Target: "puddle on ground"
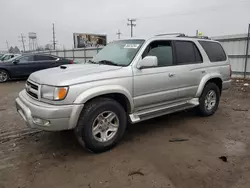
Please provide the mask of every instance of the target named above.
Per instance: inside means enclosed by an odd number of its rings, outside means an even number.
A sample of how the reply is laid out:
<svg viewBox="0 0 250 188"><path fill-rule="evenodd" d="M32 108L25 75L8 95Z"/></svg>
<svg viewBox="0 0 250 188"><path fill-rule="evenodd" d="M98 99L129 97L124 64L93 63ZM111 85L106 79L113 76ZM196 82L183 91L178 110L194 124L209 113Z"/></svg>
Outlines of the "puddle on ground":
<svg viewBox="0 0 250 188"><path fill-rule="evenodd" d="M247 151L246 148L247 147L245 143L239 141L231 140L226 140L225 139L224 144L226 151L227 155L244 155L246 152Z"/></svg>

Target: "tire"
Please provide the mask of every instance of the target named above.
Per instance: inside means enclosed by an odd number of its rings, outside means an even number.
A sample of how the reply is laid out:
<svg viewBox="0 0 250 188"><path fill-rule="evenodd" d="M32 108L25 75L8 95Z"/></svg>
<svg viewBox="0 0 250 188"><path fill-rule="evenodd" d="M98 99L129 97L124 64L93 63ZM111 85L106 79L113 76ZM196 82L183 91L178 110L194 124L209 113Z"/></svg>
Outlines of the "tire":
<svg viewBox="0 0 250 188"><path fill-rule="evenodd" d="M216 111L218 107L220 99L220 90L218 86L214 83L211 82L206 84L201 95L199 99L199 103L198 110L200 115L205 116L209 116L213 115ZM208 100L207 96L208 97L211 96ZM216 97L211 97L214 95Z"/></svg>
<svg viewBox="0 0 250 188"><path fill-rule="evenodd" d="M2 69L0 69L0 83L7 82L9 80L9 76L8 72Z"/></svg>
<svg viewBox="0 0 250 188"><path fill-rule="evenodd" d="M75 129L75 133L78 141L80 145L93 152L98 153L103 152L109 150L115 146L120 140L124 134L126 129L127 121L127 117L124 108L116 101L112 99L106 98L97 98L87 103L80 115L77 126ZM110 119L107 117L114 117L112 120L108 121ZM108 131L113 129L114 132ZM114 130L117 128L116 133ZM106 120L108 122L102 122ZM116 124L117 126L112 126Z"/></svg>

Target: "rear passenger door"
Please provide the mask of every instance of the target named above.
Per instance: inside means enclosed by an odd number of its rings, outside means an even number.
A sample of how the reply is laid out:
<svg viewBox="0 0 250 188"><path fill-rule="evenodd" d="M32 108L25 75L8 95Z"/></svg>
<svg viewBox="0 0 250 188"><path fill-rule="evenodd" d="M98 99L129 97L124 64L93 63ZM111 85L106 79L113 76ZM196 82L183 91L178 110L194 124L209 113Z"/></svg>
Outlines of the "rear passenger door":
<svg viewBox="0 0 250 188"><path fill-rule="evenodd" d="M201 54L196 45L193 41L183 41L179 40L181 41L174 41L175 50L176 62L176 67L177 65L179 72L178 70L179 75L178 78L177 83L179 87L178 98L183 98L189 99L194 98L196 93L198 89L199 84L205 72L203 69L203 60Z"/></svg>
<svg viewBox="0 0 250 188"><path fill-rule="evenodd" d="M34 71L36 71L49 68L56 67L58 66L57 63L58 58L53 56L40 54L39 55L35 55L36 70Z"/></svg>

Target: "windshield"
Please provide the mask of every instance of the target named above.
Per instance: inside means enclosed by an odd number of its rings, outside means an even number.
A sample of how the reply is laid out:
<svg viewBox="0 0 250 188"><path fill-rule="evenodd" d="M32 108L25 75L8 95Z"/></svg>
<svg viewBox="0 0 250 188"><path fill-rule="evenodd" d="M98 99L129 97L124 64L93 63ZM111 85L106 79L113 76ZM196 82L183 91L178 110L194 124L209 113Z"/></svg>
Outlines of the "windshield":
<svg viewBox="0 0 250 188"><path fill-rule="evenodd" d="M2 55L1 61L4 61L9 59L10 55L4 55L3 57Z"/></svg>
<svg viewBox="0 0 250 188"><path fill-rule="evenodd" d="M9 59L8 60L8 61L12 61L16 59L22 55L17 54L19 55L16 55L13 57Z"/></svg>
<svg viewBox="0 0 250 188"><path fill-rule="evenodd" d="M18 55L8 54L6 55L4 55L1 59L1 61L8 61L13 58L16 58L14 57Z"/></svg>
<svg viewBox="0 0 250 188"><path fill-rule="evenodd" d="M119 66L128 66L132 61L138 51L144 42L146 40L120 40L122 41L117 41L110 43L99 52L92 60L92 62L100 63L110 61L108 62L112 62Z"/></svg>

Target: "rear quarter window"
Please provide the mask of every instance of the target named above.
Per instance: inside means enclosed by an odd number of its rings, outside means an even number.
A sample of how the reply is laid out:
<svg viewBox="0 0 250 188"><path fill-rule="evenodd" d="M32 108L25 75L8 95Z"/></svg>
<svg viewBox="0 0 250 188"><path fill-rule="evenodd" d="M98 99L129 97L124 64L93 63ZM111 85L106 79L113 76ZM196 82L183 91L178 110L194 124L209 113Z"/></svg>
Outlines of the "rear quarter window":
<svg viewBox="0 0 250 188"><path fill-rule="evenodd" d="M220 43L209 41L199 41L199 42L205 51L208 56L208 57L211 62L215 62L226 61L227 59L227 57L224 50L223 49Z"/></svg>

